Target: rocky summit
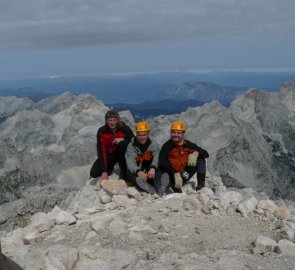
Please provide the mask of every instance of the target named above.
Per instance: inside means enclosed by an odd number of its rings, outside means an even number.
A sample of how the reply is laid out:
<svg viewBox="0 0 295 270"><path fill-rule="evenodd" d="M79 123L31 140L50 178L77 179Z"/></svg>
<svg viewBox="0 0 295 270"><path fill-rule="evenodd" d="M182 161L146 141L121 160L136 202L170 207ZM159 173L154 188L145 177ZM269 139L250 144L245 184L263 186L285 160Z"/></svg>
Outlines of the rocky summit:
<svg viewBox="0 0 295 270"><path fill-rule="evenodd" d="M55 269L59 270L98 269L259 269L293 269L295 264L295 245L294 241L295 225L295 204L287 204L282 201L272 201L265 194L255 192L252 188L240 189L228 189L223 185L220 177L210 176L206 178L206 187L199 191L192 190L195 179L183 188L183 193L165 195L161 198L143 193L132 187L128 187L123 180L108 180L97 184L97 179L89 179L83 188L72 197L66 210L56 206L48 212L37 212L29 218L26 226L17 228L2 237L2 252L24 269Z"/></svg>
<svg viewBox="0 0 295 270"><path fill-rule="evenodd" d="M0 234L1 244L0 263L8 257L25 269L293 269L295 264L295 209L294 201L295 169L295 82L284 83L278 93L269 93L259 89L252 89L236 97L228 108L214 101L200 107L192 108L180 114L156 117L148 120L151 126L151 137L160 145L168 139L171 121L182 120L187 124L186 137L210 152L205 188L196 193L194 180L183 188L183 193L166 195L161 198L149 195L129 186L114 173L108 181L98 182L98 179L89 179L90 166L96 158L96 134L98 127L104 123L104 115L108 108L94 97L87 94L76 96L69 93L35 102L26 98L0 97ZM129 111L119 112L126 123L134 128L134 120Z"/></svg>

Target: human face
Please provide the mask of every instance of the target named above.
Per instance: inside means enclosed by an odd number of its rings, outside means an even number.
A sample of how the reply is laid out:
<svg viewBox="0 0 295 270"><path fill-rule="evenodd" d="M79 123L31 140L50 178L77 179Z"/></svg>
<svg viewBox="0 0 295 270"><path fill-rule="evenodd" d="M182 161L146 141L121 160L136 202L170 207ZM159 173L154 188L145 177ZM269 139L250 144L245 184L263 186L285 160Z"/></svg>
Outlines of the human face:
<svg viewBox="0 0 295 270"><path fill-rule="evenodd" d="M148 132L138 132L136 136L137 137L137 141L141 144L145 144L148 140Z"/></svg>
<svg viewBox="0 0 295 270"><path fill-rule="evenodd" d="M184 133L185 132L181 131L172 130L171 133L171 138L173 142L178 143L182 143L184 137Z"/></svg>
<svg viewBox="0 0 295 270"><path fill-rule="evenodd" d="M109 128L113 130L116 129L118 123L118 119L114 118L110 118L106 120L106 124Z"/></svg>

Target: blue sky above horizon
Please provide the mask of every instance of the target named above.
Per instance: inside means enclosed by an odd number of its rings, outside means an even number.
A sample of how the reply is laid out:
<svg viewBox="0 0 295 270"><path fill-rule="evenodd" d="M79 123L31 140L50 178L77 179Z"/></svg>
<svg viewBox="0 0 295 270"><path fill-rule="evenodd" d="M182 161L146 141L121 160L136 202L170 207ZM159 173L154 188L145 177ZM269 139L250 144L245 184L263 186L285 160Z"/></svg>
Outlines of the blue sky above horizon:
<svg viewBox="0 0 295 270"><path fill-rule="evenodd" d="M82 1L74 0L20 0L8 1L0 0L0 78L10 78L98 74L135 73L166 71L254 70L265 71L295 71L295 2L291 0L271 0L265 1L247 0L156 0L107 0L86 0Z"/></svg>

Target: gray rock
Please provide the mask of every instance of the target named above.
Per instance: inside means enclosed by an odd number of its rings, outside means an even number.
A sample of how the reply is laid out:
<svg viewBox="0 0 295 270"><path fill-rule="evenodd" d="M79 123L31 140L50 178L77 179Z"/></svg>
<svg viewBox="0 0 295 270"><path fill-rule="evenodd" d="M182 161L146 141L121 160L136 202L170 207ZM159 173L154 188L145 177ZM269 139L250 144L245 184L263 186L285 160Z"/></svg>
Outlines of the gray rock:
<svg viewBox="0 0 295 270"><path fill-rule="evenodd" d="M122 222L120 219L116 218L112 220L109 225L108 228L112 233L115 236L117 236L123 233L126 233L127 227L128 227L126 223Z"/></svg>
<svg viewBox="0 0 295 270"><path fill-rule="evenodd" d="M288 208L284 207L278 207L275 211L274 216L277 218L284 220L288 220L291 216L291 214Z"/></svg>
<svg viewBox="0 0 295 270"><path fill-rule="evenodd" d="M50 218L55 220L56 224L61 225L71 225L75 223L76 223L76 218L68 212L66 211L61 210L60 208L56 206L49 215L50 215Z"/></svg>
<svg viewBox="0 0 295 270"><path fill-rule="evenodd" d="M273 252L276 246L277 246L277 242L269 237L261 236L262 235L258 236L256 242L254 243L254 247L252 250L254 254L263 254L269 252Z"/></svg>
<svg viewBox="0 0 295 270"><path fill-rule="evenodd" d="M28 234L24 236L23 240L24 244L29 245L34 243L41 239L41 235L36 232L37 231L33 231Z"/></svg>
<svg viewBox="0 0 295 270"><path fill-rule="evenodd" d="M124 208L128 208L131 204L132 205L136 204L136 201L134 199L130 199L127 197L123 195L115 195L112 197L112 201L115 203L119 206Z"/></svg>
<svg viewBox="0 0 295 270"><path fill-rule="evenodd" d="M123 250L115 249L105 249L93 246L88 246L90 247L85 247L81 248L79 255L79 260L75 266L75 270L96 269L100 269L104 270L111 269L133 269L133 268L137 261L136 255L132 252Z"/></svg>
<svg viewBox="0 0 295 270"><path fill-rule="evenodd" d="M260 209L271 212L272 213L274 213L278 208L276 204L271 200L263 200L259 201L259 202L257 206L258 209Z"/></svg>
<svg viewBox="0 0 295 270"><path fill-rule="evenodd" d="M32 226L38 230L38 232L42 232L46 231L50 229L55 226L56 221L54 217L52 217L49 215L42 212L37 212L39 213L35 213L31 218L31 226Z"/></svg>
<svg viewBox="0 0 295 270"><path fill-rule="evenodd" d="M276 236L276 240L278 241L284 239L291 241L295 240L294 239L294 237L295 233L293 229L287 226L284 226L284 227L280 229Z"/></svg>
<svg viewBox="0 0 295 270"><path fill-rule="evenodd" d="M286 240L280 240L278 243L278 249L277 247L276 252L281 254L283 255L290 256L294 257L295 255L295 244L293 242Z"/></svg>
<svg viewBox="0 0 295 270"><path fill-rule="evenodd" d="M251 197L251 198L248 199L248 198L241 200L238 205L237 208L241 213L244 216L246 216L252 212L253 212L256 207L258 202L256 198L255 197Z"/></svg>
<svg viewBox="0 0 295 270"><path fill-rule="evenodd" d="M241 200L242 196L240 193L233 191L227 191L223 192L220 192L218 195L219 201L220 199L220 205L225 209L227 209L231 204L234 208L237 205L240 200Z"/></svg>
<svg viewBox="0 0 295 270"><path fill-rule="evenodd" d="M98 192L98 195L101 203L105 204L110 202L112 201L112 197L108 195L106 191L104 189L100 189Z"/></svg>

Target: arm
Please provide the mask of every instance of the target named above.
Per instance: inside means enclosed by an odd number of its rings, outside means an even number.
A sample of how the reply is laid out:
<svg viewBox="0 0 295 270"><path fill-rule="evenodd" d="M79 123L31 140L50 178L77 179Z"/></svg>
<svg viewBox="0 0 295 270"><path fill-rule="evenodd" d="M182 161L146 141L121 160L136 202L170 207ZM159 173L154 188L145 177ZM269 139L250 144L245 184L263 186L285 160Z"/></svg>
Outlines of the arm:
<svg viewBox="0 0 295 270"><path fill-rule="evenodd" d="M139 170L140 172L140 168L137 164L135 158L137 154L132 144L132 142L131 141L128 145L127 150L125 154L126 161L127 167L130 171L130 172L136 174Z"/></svg>
<svg viewBox="0 0 295 270"><path fill-rule="evenodd" d="M169 153L171 150L173 146L171 145L170 141L167 141L162 147L159 154L159 165L162 170L166 172L170 175L174 175L175 171L171 165L168 159Z"/></svg>
<svg viewBox="0 0 295 270"><path fill-rule="evenodd" d="M208 152L197 145L189 141L187 141L187 147L196 151L199 153L199 156L197 157L202 158L207 158L209 157L209 153Z"/></svg>
<svg viewBox="0 0 295 270"><path fill-rule="evenodd" d="M97 152L99 163L99 165L101 172L107 172L107 166L106 151L105 144L103 142L103 137L102 139L103 133L103 132L102 128L100 128L97 133Z"/></svg>
<svg viewBox="0 0 295 270"><path fill-rule="evenodd" d="M152 151L153 155L153 159L150 167L152 168L156 168L155 169L158 167L159 159L159 149L158 145L157 145L153 142L152 142L150 147L150 151Z"/></svg>

